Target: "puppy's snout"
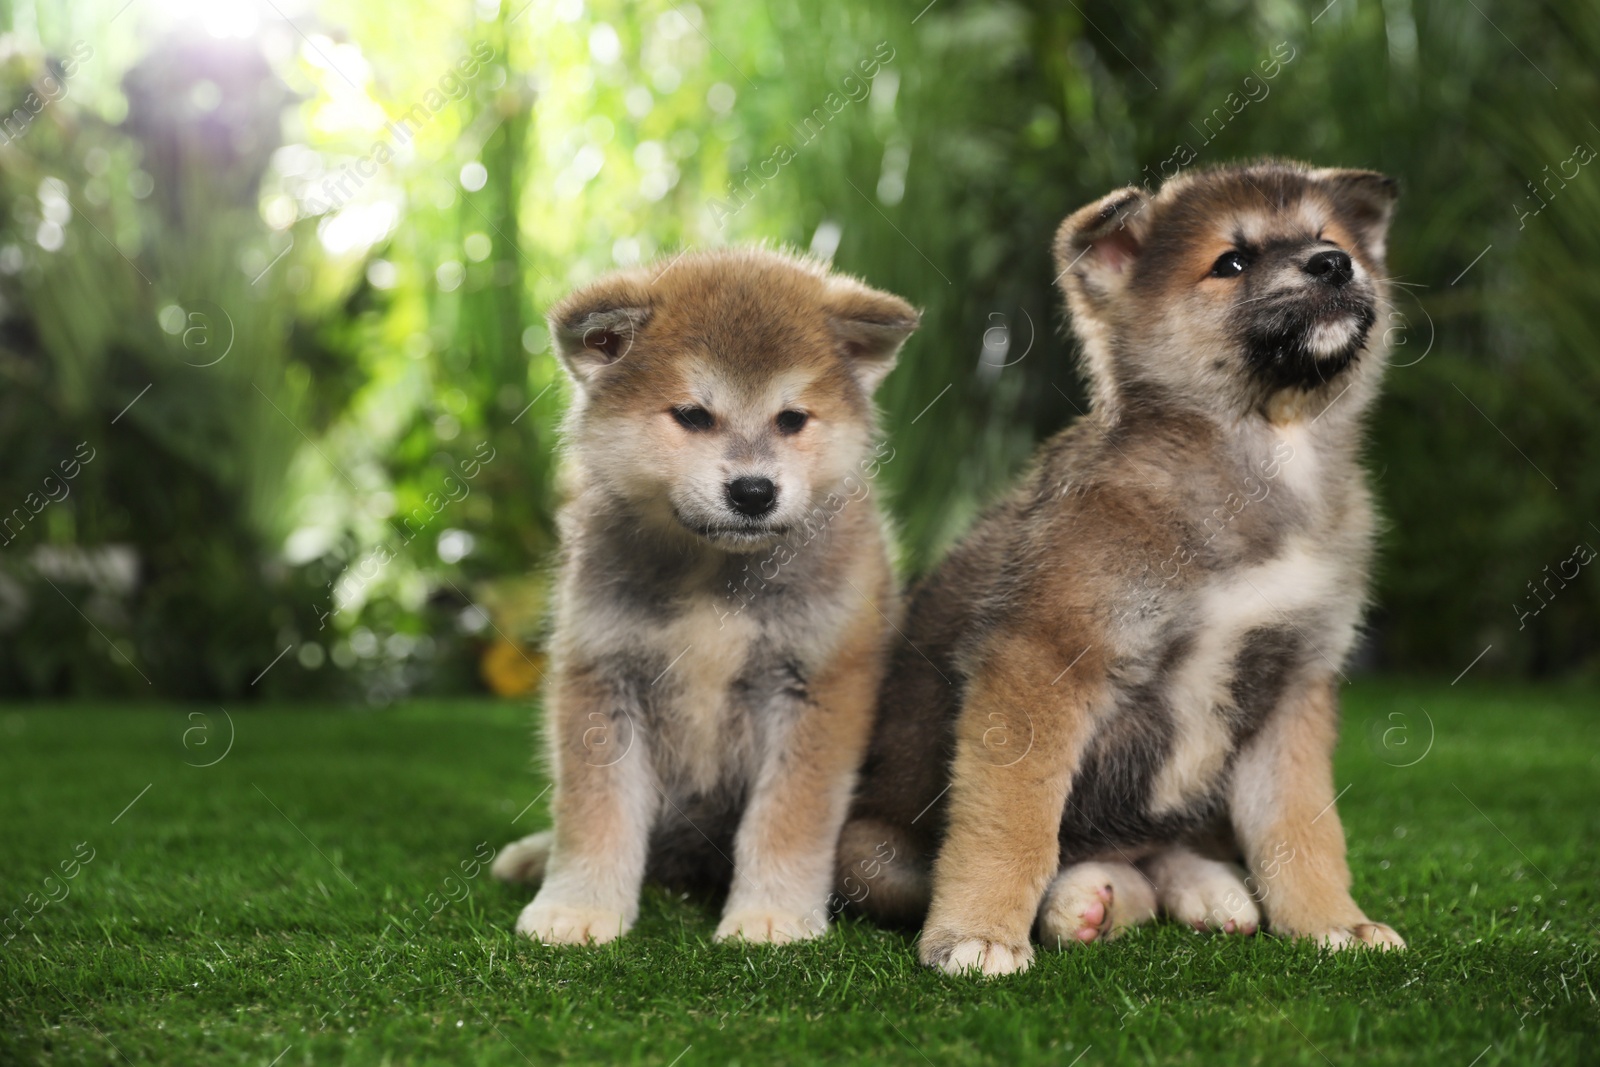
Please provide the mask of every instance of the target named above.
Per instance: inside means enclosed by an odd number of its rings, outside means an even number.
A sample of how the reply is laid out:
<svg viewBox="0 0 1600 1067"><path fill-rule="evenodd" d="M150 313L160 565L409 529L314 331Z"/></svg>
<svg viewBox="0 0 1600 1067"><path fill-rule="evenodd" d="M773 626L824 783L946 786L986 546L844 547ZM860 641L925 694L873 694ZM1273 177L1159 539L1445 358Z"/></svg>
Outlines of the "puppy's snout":
<svg viewBox="0 0 1600 1067"><path fill-rule="evenodd" d="M730 481L726 487L726 495L729 505L740 514L756 519L772 510L777 499L777 488L771 480L765 477L745 476Z"/></svg>
<svg viewBox="0 0 1600 1067"><path fill-rule="evenodd" d="M1313 277L1336 288L1342 287L1353 278L1353 266L1349 254L1339 250L1331 250L1317 253L1304 265L1305 272Z"/></svg>

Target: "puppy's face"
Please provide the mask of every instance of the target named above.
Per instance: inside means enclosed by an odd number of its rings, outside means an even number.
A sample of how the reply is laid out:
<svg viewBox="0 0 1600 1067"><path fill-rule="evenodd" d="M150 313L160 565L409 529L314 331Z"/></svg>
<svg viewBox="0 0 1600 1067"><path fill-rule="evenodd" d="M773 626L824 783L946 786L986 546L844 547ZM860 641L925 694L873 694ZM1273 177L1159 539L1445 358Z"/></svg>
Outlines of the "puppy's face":
<svg viewBox="0 0 1600 1067"><path fill-rule="evenodd" d="M859 469L873 436L872 394L918 319L909 304L806 261L766 251L738 250L690 254L672 262L612 275L566 298L549 316L557 347L579 390L567 429L586 473L648 524L689 533L723 551L750 552L772 546Z"/></svg>
<svg viewBox="0 0 1600 1067"><path fill-rule="evenodd" d="M1119 191L1076 213L1064 223L1056 242L1064 283L1099 399L1125 399L1142 391L1176 395L1220 413L1259 408L1283 391L1341 390L1368 352L1379 304L1387 299L1383 281L1384 240L1395 193L1394 181L1372 172L1310 169L1293 164L1271 163L1209 171L1168 182L1153 199L1137 188Z"/></svg>

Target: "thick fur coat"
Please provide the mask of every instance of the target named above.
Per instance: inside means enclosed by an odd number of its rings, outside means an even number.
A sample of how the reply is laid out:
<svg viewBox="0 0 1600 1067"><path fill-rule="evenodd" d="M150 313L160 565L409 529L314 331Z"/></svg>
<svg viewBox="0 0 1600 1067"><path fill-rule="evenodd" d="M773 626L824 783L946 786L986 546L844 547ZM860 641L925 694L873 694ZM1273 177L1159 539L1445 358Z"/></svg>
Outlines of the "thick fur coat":
<svg viewBox="0 0 1600 1067"><path fill-rule="evenodd" d="M1252 933L1262 915L1275 931L1333 944L1404 944L1353 902L1331 771L1339 686L1367 597L1375 518L1359 457L1363 417L1377 392L1385 351L1372 323L1387 301L1384 243L1396 186L1376 173L1267 162L1182 175L1157 192L1123 188L1071 215L1060 228L1055 251L1093 399L1090 412L1041 448L1030 470L909 598L905 641L896 645L859 794L841 843L839 890L882 919L924 923L919 952L928 965L997 974L1027 967L1031 927L1049 944L1094 940L1163 910L1197 926Z"/></svg>
<svg viewBox="0 0 1600 1067"><path fill-rule="evenodd" d="M776 943L820 935L827 927L834 847L868 738L896 598L883 528L869 484L881 460L871 397L918 318L909 304L804 259L758 249L698 253L610 276L568 297L549 315L555 344L577 388L565 429L569 498L560 512L562 554L545 702L554 827L507 847L494 867L501 878L542 883L516 928L545 942L602 942L622 935L634 924L645 877L728 891L718 936Z"/></svg>

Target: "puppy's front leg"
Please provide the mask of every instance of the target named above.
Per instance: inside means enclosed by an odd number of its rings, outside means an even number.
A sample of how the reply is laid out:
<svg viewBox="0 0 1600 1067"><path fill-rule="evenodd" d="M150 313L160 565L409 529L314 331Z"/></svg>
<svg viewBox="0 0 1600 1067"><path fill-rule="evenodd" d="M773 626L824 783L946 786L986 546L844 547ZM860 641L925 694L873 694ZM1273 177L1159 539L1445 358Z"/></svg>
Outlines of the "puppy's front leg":
<svg viewBox="0 0 1600 1067"><path fill-rule="evenodd" d="M1014 638L993 642L980 671L972 676L956 729L947 833L935 864L933 899L918 951L923 963L954 974L976 969L989 976L1026 970L1034 954L1028 936L1049 881L1058 871L1060 829L1069 786L1087 741L1093 696L1100 691L1098 664L1083 662L1053 687L1048 681L1054 651Z"/></svg>
<svg viewBox="0 0 1600 1067"><path fill-rule="evenodd" d="M549 736L555 783L552 802L554 838L545 878L533 901L522 912L515 927L519 933L552 944L605 943L628 931L637 917L650 833L660 801L646 737L631 709L592 668L561 672L550 703Z"/></svg>
<svg viewBox="0 0 1600 1067"><path fill-rule="evenodd" d="M1330 947L1365 946L1402 948L1406 942L1389 926L1369 920L1351 897L1345 839L1335 805L1332 757L1337 738L1338 713L1333 680L1320 679L1292 690L1237 758L1230 800L1232 822L1273 931L1290 937L1314 939Z"/></svg>
<svg viewBox="0 0 1600 1067"><path fill-rule="evenodd" d="M738 938L757 943L783 943L822 936L828 926L828 903L838 837L849 807L856 775L868 742L883 658L881 626L874 613L859 615L843 643L845 651L808 686L807 696L793 709L793 722L766 734L758 777L736 837L733 880L716 939Z"/></svg>

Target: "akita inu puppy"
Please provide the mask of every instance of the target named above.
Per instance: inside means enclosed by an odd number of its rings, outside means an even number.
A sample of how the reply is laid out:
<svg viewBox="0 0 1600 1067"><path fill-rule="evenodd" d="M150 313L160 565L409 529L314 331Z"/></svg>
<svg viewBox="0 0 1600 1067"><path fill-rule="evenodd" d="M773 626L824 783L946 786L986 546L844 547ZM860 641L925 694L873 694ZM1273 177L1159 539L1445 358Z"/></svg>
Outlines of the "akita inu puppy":
<svg viewBox="0 0 1600 1067"><path fill-rule="evenodd" d="M1151 196L1136 187L1116 191L1070 216L1054 246L1092 394L1092 411L1041 448L1029 475L910 596L905 641L895 649L856 806L841 839L841 892L884 918L926 918L919 949L923 962L950 971L1014 972L1029 966L1034 920L1046 944L1094 940L1163 909L1198 926L1253 932L1263 907L1272 930L1329 944L1404 945L1353 901L1330 764L1338 721L1336 689L1365 601L1375 518L1358 456L1363 417L1378 388L1384 350L1373 323L1387 299L1383 257L1396 184L1376 173L1267 162L1180 175ZM1224 861L1237 857L1251 870L1251 891ZM934 853L930 906L925 857Z"/></svg>
<svg viewBox="0 0 1600 1067"><path fill-rule="evenodd" d="M910 304L807 260L760 249L691 253L667 263L617 272L565 298L549 315L556 351L577 388L564 430L571 480L559 520L563 545L545 698L554 826L503 849L493 868L503 880L543 882L517 922L518 932L551 943L606 942L630 930L646 875L672 884L720 882L729 892L716 937L775 943L817 936L826 929L835 847L868 738L896 600L883 525L866 485L878 464L872 396L919 318Z"/></svg>

